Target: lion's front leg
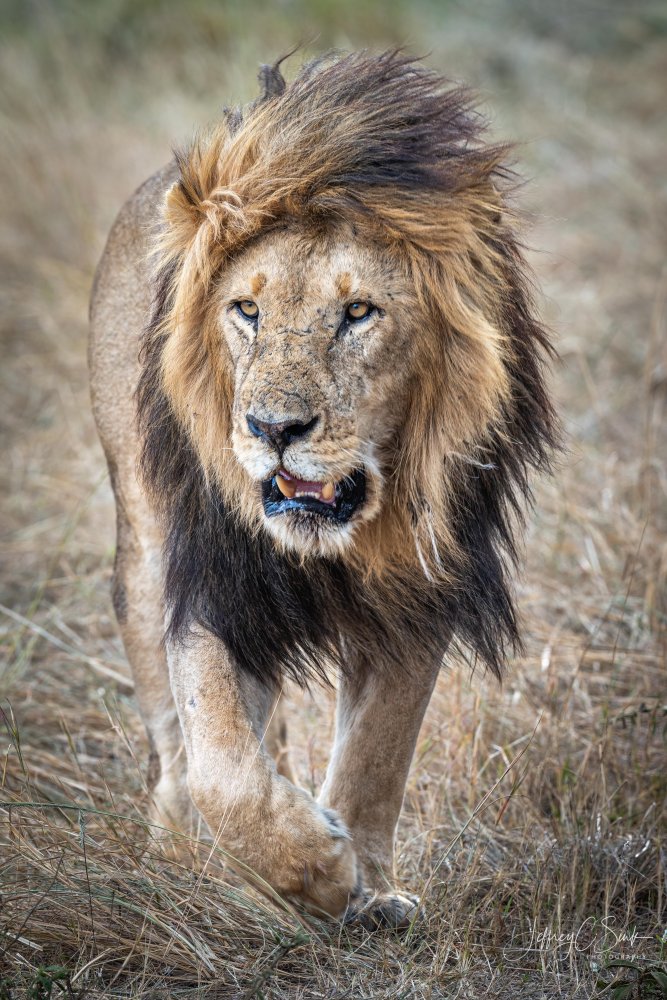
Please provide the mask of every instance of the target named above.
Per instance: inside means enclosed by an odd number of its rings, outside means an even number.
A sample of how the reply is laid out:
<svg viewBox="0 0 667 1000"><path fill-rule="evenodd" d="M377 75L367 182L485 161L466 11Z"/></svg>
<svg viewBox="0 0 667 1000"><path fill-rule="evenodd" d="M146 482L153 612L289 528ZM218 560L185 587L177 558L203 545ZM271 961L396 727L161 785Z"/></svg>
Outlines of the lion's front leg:
<svg viewBox="0 0 667 1000"><path fill-rule="evenodd" d="M216 843L283 895L298 900L313 912L338 916L343 914L358 891L358 866L350 835L340 817L280 775L262 740L275 692L235 670L223 645L206 631L197 629L181 644L169 644L168 653L171 683L183 731L187 756L188 782L192 799L209 827Z"/></svg>
<svg viewBox="0 0 667 1000"><path fill-rule="evenodd" d="M365 900L359 899L351 909L365 924L403 926L413 918L419 900L411 894L399 893L394 888L393 856L395 832L403 800L405 785L421 723L437 677L441 660L432 656L402 673L384 666L359 662L357 669L341 677L338 694L335 743L319 801L340 813L351 832L363 872Z"/></svg>

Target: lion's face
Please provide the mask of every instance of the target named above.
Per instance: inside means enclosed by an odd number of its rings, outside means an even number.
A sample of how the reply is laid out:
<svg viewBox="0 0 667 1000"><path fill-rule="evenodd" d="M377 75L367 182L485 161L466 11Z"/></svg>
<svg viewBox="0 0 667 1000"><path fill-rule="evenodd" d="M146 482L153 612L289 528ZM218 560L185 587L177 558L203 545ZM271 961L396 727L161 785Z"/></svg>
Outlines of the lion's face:
<svg viewBox="0 0 667 1000"><path fill-rule="evenodd" d="M309 554L338 552L349 543L357 525L376 516L382 505L389 457L405 412L411 368L411 335L415 322L416 305L407 280L389 253L371 244L360 243L350 229L315 235L292 228L267 234L239 256L225 272L218 290L219 321L233 367L232 445L237 458L253 482L259 515L269 533L290 549Z"/></svg>

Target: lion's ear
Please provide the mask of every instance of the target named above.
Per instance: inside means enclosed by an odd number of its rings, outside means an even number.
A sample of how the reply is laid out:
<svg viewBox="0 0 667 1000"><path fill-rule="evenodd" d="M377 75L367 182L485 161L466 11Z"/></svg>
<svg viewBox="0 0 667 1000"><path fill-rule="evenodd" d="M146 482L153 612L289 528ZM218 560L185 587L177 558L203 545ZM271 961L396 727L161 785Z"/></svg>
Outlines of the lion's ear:
<svg viewBox="0 0 667 1000"><path fill-rule="evenodd" d="M259 69L258 78L261 89L259 101L266 101L272 98L281 96L284 92L286 88L286 82L279 68L282 60L280 60L272 65L262 64Z"/></svg>
<svg viewBox="0 0 667 1000"><path fill-rule="evenodd" d="M191 287L191 283L196 281L207 287L229 245L228 231L234 230L238 232L247 228L239 196L234 191L224 188L213 189L204 197L201 193L202 183L184 173L166 192L163 205L163 220L165 224L157 242L157 249L162 251L165 260L180 259L182 279L185 287Z"/></svg>
<svg viewBox="0 0 667 1000"><path fill-rule="evenodd" d="M191 242L203 220L200 208L194 202L191 195L186 189L182 180L176 180L166 192L163 208L163 217L175 240L179 242L183 248Z"/></svg>

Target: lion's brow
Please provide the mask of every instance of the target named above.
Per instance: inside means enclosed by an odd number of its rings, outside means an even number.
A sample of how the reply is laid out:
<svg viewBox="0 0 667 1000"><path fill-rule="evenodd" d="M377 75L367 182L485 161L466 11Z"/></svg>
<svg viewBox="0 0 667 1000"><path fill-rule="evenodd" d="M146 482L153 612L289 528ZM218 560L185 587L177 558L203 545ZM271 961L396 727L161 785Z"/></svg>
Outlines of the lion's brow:
<svg viewBox="0 0 667 1000"><path fill-rule="evenodd" d="M343 272L336 277L336 288L341 299L345 299L350 295L352 287L352 278L349 272Z"/></svg>
<svg viewBox="0 0 667 1000"><path fill-rule="evenodd" d="M267 282L267 276L262 272L258 272L251 280L250 285L252 294L256 296L261 293Z"/></svg>

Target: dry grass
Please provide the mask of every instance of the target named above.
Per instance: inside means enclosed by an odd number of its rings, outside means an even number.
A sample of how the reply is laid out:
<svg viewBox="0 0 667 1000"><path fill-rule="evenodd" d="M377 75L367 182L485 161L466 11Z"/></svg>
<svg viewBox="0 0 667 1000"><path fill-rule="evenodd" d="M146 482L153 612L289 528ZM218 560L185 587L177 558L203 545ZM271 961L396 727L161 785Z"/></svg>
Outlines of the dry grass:
<svg viewBox="0 0 667 1000"><path fill-rule="evenodd" d="M79 3L3 5L0 129L2 389L3 590L1 691L7 728L0 767L0 996L173 997L590 997L609 962L624 956L643 963L664 961L667 597L665 401L667 397L665 210L667 23L661 4L487 2L466 11L462 4L284 0L268 11L255 3ZM304 39L319 47L408 42L435 66L478 86L496 115L498 132L527 140L519 158L533 179L523 198L535 221L528 240L544 250L534 258L564 361L554 380L570 435L570 449L553 483L542 484L527 540L528 569L519 588L528 652L513 664L503 689L456 665L443 674L422 731L400 828L398 868L403 884L423 892L428 916L405 937L326 926L265 901L212 862L202 870L174 860L145 825L144 740L107 594L113 549L113 503L88 409L85 364L86 304L93 268L114 212L128 192L168 156L169 144L213 116L222 102L252 95L255 66ZM302 783L316 790L323 778L332 701L291 692L292 751ZM643 980L632 995L658 995Z"/></svg>

